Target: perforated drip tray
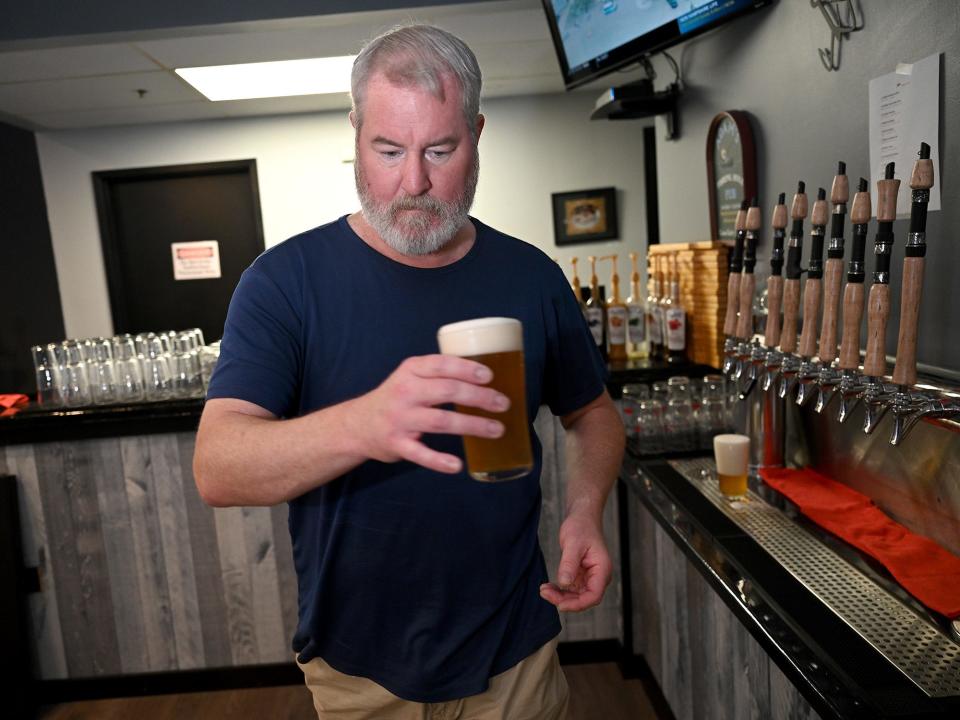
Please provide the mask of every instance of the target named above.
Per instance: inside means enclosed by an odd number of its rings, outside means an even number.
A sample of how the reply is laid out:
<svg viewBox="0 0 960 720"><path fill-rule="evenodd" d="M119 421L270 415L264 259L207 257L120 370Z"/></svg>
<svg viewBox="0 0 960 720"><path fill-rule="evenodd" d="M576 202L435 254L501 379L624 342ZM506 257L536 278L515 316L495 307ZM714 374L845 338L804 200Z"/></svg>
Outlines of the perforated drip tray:
<svg viewBox="0 0 960 720"><path fill-rule="evenodd" d="M682 475L720 510L735 522L784 568L930 698L960 696L960 646L927 619L922 617L777 508L772 506L751 490L744 502L732 503L720 494L716 482L705 482L703 472L713 473L715 468L712 458L669 460L671 466Z"/></svg>

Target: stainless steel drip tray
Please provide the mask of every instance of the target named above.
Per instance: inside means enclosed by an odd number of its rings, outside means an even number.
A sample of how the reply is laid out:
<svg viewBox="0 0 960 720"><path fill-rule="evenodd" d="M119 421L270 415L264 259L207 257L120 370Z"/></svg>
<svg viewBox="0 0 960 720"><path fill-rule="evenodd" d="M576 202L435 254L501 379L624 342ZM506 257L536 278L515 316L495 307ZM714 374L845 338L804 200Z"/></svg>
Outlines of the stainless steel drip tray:
<svg viewBox="0 0 960 720"><path fill-rule="evenodd" d="M960 646L927 618L923 617L821 540L806 530L781 510L773 506L751 490L744 502L732 503L721 494L715 482L705 482L703 472L714 473L714 461L708 457L668 461L672 467L691 482L709 501L753 538L767 553L930 698L960 696Z"/></svg>

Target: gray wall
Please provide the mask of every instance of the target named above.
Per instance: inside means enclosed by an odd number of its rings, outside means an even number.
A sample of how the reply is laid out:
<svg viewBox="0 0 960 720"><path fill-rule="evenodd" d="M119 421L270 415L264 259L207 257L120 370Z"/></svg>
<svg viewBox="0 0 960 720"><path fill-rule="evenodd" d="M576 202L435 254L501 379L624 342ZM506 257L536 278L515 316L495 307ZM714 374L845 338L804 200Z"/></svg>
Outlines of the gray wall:
<svg viewBox="0 0 960 720"><path fill-rule="evenodd" d="M676 142L664 141L665 127L658 119L657 146L661 242L688 242L709 239L709 226L705 159L706 135L711 118L721 110L738 109L751 113L758 145L759 192L766 223L777 193L788 192L788 204L799 179L807 181L808 194L819 186L829 189L838 159L846 161L852 188L859 176L869 177L868 81L893 70L898 62L913 62L936 52L942 52L940 159L935 178L941 189L943 211L931 213L927 227L928 250L918 355L919 362L960 370L960 344L954 331L960 327L960 299L956 271L960 258L960 245L954 238L960 219L954 184L960 171L960 63L960 3L953 0L861 0L866 26L843 43L840 71L828 73L821 64L816 48L830 45L827 24L807 0L781 0L773 6L688 43L673 55L682 62L686 87L681 110L682 137ZM887 336L887 353L896 354L900 277L908 220L896 222L891 316ZM770 231L765 228L756 271L764 276L769 272ZM673 75L666 63L657 58L658 87ZM871 224L867 258L868 274L874 268L871 253L875 224ZM848 222L847 259L850 251Z"/></svg>

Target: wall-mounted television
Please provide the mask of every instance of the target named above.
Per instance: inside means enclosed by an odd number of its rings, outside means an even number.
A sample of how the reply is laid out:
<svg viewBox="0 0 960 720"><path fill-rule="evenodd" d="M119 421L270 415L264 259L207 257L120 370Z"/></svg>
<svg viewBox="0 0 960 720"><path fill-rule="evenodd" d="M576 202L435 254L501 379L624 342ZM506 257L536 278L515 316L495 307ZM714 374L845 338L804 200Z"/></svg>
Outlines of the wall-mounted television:
<svg viewBox="0 0 960 720"><path fill-rule="evenodd" d="M542 0L563 75L565 86L569 90L623 67L647 55L660 51L739 16L770 4L774 0Z"/></svg>

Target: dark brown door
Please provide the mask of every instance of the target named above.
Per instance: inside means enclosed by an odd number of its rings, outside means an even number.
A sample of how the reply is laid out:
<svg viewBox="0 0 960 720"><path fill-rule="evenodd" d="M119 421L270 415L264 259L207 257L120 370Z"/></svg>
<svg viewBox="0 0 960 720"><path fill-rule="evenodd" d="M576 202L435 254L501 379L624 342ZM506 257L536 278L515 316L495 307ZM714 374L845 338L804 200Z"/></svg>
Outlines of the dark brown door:
<svg viewBox="0 0 960 720"><path fill-rule="evenodd" d="M255 160L97 172L93 174L115 333L175 330L200 327L208 343L221 337L229 301L242 272L264 249ZM207 277L214 265L202 265L204 250L212 246L202 241L215 241L219 254L219 277ZM196 264L201 259L200 273L184 273L184 262ZM182 279L175 278L174 249L180 249L179 271ZM174 245L182 243L202 243L197 245Z"/></svg>

